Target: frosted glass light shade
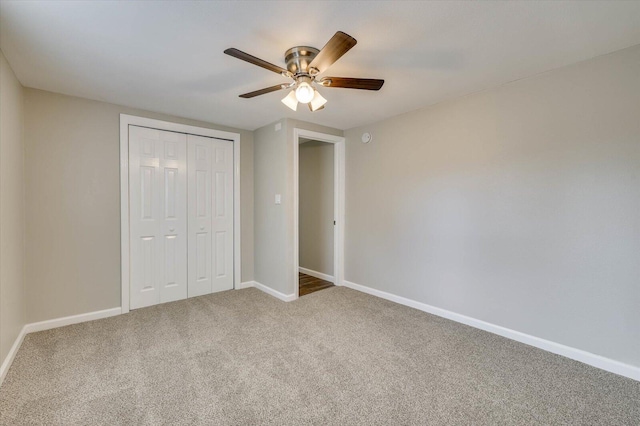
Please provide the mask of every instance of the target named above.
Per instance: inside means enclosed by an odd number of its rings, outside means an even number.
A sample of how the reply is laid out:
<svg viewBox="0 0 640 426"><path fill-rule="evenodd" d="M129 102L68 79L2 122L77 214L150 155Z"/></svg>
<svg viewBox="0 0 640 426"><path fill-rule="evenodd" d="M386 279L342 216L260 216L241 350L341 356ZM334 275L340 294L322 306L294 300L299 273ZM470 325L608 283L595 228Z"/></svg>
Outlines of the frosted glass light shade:
<svg viewBox="0 0 640 426"><path fill-rule="evenodd" d="M295 95L297 99L300 103L309 103L313 99L315 90L313 88L309 83L305 82L300 82L298 86L295 91Z"/></svg>
<svg viewBox="0 0 640 426"><path fill-rule="evenodd" d="M281 100L283 104L284 104L295 112L297 109L298 102L296 94L296 91L292 90L286 97Z"/></svg>
<svg viewBox="0 0 640 426"><path fill-rule="evenodd" d="M312 111L316 111L322 108L328 102L325 98L321 96L319 92L316 89L313 99L312 99L310 104L311 108Z"/></svg>

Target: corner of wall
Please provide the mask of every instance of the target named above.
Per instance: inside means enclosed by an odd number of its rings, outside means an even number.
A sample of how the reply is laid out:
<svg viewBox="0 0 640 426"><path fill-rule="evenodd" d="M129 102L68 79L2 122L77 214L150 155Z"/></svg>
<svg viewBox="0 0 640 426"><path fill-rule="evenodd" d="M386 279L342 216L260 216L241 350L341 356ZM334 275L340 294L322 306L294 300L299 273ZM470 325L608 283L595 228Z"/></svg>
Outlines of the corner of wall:
<svg viewBox="0 0 640 426"><path fill-rule="evenodd" d="M24 326L26 322L25 237L25 171L24 167L25 155L24 130L24 90L4 54L0 50L0 126L0 366L0 383L22 339Z"/></svg>

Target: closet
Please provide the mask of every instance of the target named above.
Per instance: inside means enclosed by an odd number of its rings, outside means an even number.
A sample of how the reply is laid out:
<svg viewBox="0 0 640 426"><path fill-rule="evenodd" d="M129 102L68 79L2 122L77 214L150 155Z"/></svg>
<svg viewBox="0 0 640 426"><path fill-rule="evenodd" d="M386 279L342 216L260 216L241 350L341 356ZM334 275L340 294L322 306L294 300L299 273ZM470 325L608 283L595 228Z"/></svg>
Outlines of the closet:
<svg viewBox="0 0 640 426"><path fill-rule="evenodd" d="M130 286L130 308L134 309L230 289L234 286L233 266L234 238L233 168L234 162L233 141L129 125L129 208Z"/></svg>

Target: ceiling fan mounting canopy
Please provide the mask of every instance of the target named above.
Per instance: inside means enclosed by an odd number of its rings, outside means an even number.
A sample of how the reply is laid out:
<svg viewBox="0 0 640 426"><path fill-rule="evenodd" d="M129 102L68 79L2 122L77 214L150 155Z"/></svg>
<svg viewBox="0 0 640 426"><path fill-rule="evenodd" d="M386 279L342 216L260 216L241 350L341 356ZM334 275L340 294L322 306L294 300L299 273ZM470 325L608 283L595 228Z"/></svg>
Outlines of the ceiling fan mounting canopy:
<svg viewBox="0 0 640 426"><path fill-rule="evenodd" d="M315 88L315 84L325 87L371 90L378 91L382 86L385 80L341 77L323 77L316 80L317 76L323 72L339 59L357 43L356 39L343 32L338 31L321 50L308 46L296 46L289 49L285 52L286 69L273 64L234 48L225 49L224 53L294 80L290 83L277 85L240 95L243 98L249 98L284 89L295 88L282 102L295 111L299 102L306 103L311 111L316 111L324 108L326 101Z"/></svg>

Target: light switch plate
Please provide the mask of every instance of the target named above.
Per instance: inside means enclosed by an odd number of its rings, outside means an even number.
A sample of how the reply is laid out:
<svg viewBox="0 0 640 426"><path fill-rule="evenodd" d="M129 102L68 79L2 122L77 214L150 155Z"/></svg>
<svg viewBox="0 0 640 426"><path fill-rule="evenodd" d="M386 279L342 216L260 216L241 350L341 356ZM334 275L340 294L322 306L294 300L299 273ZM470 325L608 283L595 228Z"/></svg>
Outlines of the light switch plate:
<svg viewBox="0 0 640 426"><path fill-rule="evenodd" d="M281 203L281 194L275 194L275 203L276 205L280 205Z"/></svg>
<svg viewBox="0 0 640 426"><path fill-rule="evenodd" d="M275 124L275 131L277 131L281 130L282 124L279 122Z"/></svg>

